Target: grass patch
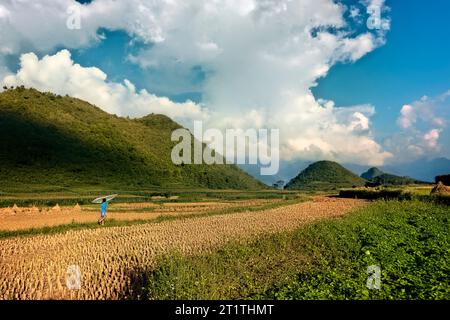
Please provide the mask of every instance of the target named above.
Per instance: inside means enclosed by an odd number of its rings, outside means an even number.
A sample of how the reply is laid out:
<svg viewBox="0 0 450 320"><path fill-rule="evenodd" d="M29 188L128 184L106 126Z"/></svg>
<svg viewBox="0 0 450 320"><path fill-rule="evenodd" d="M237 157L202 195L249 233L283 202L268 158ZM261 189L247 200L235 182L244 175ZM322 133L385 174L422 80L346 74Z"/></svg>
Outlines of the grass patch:
<svg viewBox="0 0 450 320"><path fill-rule="evenodd" d="M450 228L448 207L429 202L392 200L376 202L340 219L329 220L307 225L294 232L263 236L250 243L231 242L217 251L197 256L185 257L178 254L161 257L158 266L148 274L147 298L152 299L448 299L450 295ZM366 286L368 276L367 269L371 264L381 267L381 290L369 290Z"/></svg>

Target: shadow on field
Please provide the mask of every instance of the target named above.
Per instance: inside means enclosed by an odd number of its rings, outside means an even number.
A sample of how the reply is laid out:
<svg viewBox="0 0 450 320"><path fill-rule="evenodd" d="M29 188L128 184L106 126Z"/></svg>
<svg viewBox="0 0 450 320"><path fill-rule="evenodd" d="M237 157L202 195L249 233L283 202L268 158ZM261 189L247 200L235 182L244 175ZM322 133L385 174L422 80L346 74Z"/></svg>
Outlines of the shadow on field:
<svg viewBox="0 0 450 320"><path fill-rule="evenodd" d="M150 271L146 269L133 269L127 273L127 277L131 280L126 285L124 291L119 296L119 300L147 300L148 296L147 295L148 291L147 287L148 283L148 275Z"/></svg>

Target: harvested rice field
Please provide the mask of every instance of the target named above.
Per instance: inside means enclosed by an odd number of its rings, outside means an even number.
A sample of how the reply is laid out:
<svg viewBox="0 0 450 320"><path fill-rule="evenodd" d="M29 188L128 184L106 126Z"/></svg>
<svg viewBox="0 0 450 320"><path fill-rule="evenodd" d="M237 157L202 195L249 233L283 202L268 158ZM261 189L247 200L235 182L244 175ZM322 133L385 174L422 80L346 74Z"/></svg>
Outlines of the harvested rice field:
<svg viewBox="0 0 450 320"><path fill-rule="evenodd" d="M367 204L364 200L317 197L313 200L259 211L251 211L152 223L121 227L98 228L91 230L73 230L58 234L8 238L0 240L0 299L112 299L139 298L144 281L143 274L155 267L156 260L160 255L176 251L184 255L193 255L213 250L231 240L246 241L258 235L293 230L304 224L321 219L339 217L358 207ZM69 290L67 283L68 271L75 266L82 282L78 290ZM183 212L185 208L181 204L166 206ZM64 215L64 213L45 213L49 215ZM202 207L199 203L190 205Z"/></svg>
<svg viewBox="0 0 450 320"><path fill-rule="evenodd" d="M99 217L99 206L82 206L76 205L72 207L60 207L58 205L52 208L40 208L36 207L22 208L16 206L0 209L0 231L6 231L23 230L25 229L47 227L75 223L83 223L96 222ZM186 215L235 208L247 208L264 205L268 203L281 200L275 200L255 199L255 200L216 202L163 203L123 203L111 204L108 209L108 218L120 221L145 220L152 220L164 216L169 216Z"/></svg>

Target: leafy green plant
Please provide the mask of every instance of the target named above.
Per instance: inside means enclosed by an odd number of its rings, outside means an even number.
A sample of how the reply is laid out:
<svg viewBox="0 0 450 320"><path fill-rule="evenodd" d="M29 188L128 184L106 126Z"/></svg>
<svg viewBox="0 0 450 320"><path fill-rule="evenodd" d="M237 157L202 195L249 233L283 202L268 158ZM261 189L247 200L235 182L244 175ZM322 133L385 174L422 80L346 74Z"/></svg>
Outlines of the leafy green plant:
<svg viewBox="0 0 450 320"><path fill-rule="evenodd" d="M233 242L214 252L198 256L186 257L179 255L161 257L158 265L148 276L148 298L155 299L371 299L450 299L450 225L447 207L429 201L378 201L338 220L329 220L308 225L294 232L263 236L249 243ZM381 272L381 290L370 290L365 286L368 277L367 268L372 265L380 266Z"/></svg>

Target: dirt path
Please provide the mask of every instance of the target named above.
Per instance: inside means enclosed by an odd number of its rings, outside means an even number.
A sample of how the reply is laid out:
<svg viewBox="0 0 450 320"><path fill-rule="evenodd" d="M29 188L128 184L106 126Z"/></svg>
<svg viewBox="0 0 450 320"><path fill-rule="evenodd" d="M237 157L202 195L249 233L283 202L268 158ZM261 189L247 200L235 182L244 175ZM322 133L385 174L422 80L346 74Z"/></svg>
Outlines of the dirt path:
<svg viewBox="0 0 450 320"><path fill-rule="evenodd" d="M183 254L193 254L213 249L232 239L240 239L245 240L263 233L271 233L284 230L292 230L305 223L324 218L338 217L352 209L365 204L363 200L346 199L316 198L315 201L306 202L268 210L180 220L151 224L90 230L70 231L63 234L34 236L26 238L13 238L0 240L0 299L10 298L23 299L114 299L123 298L127 295L137 296L142 272L153 267L157 255L177 250ZM67 268L72 265L78 266L81 273L81 290L68 290L66 286Z"/></svg>

